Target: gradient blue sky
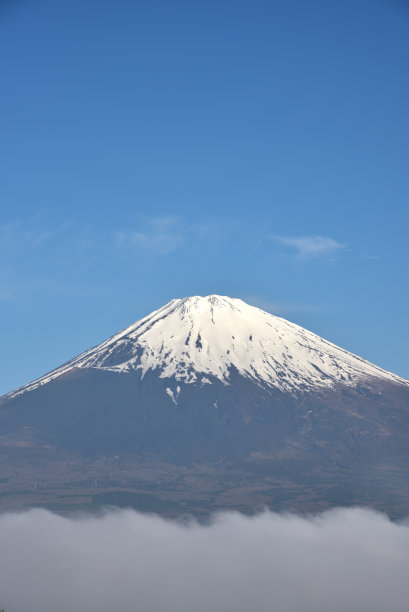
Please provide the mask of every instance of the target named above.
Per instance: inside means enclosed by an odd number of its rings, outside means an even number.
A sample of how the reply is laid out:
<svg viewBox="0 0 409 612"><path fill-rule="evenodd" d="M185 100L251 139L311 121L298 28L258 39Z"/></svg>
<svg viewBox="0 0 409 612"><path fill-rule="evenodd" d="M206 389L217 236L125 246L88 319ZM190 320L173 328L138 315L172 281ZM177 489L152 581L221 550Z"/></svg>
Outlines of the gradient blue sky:
<svg viewBox="0 0 409 612"><path fill-rule="evenodd" d="M172 1L41 0L0 2L1 111L0 164L0 395L48 371L173 298L214 293L239 297L291 320L396 373L409 378L408 346L409 108L409 5L398 0Z"/></svg>

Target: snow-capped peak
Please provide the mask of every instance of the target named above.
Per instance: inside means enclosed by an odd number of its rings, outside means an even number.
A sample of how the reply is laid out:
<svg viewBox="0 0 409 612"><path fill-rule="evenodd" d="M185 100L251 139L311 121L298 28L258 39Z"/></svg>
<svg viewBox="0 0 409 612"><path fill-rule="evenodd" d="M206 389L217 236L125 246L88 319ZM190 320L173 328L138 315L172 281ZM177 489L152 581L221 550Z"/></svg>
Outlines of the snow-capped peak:
<svg viewBox="0 0 409 612"><path fill-rule="evenodd" d="M407 385L407 381L372 364L344 350L297 325L249 305L240 299L216 295L210 295L205 297L196 296L174 300L40 379L20 389L17 393L23 392L45 383L74 368L96 368L119 372L141 371L142 377L149 370L156 370L161 378L173 378L180 382L205 384L216 378L229 385L232 368L243 376L254 379L257 383L291 393L325 387L332 387L338 383L355 386L365 380L369 382L378 378Z"/></svg>

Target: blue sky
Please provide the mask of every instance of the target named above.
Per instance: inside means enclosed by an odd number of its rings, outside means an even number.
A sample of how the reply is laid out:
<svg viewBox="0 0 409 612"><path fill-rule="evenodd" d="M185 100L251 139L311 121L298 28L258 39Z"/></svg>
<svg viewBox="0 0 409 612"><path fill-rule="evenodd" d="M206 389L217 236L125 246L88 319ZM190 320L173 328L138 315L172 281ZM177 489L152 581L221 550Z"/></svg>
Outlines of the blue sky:
<svg viewBox="0 0 409 612"><path fill-rule="evenodd" d="M0 165L0 394L39 376L173 298L214 293L239 297L291 320L400 375L409 377L408 279L409 175L409 6L402 0L326 0L165 2L19 0L0 3L1 111Z"/></svg>

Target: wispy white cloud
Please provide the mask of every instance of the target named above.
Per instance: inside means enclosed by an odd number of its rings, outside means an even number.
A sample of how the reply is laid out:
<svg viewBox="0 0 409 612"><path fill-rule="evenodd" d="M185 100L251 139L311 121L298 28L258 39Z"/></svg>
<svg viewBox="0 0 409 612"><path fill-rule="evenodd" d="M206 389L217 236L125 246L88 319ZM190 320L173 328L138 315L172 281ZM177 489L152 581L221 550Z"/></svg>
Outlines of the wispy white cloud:
<svg viewBox="0 0 409 612"><path fill-rule="evenodd" d="M71 223L63 223L51 228L37 228L28 222L24 223L20 221L16 221L11 223L0 225L0 249L4 252L12 252L23 249L32 249L39 248L53 240L58 239L68 231L71 227Z"/></svg>
<svg viewBox="0 0 409 612"><path fill-rule="evenodd" d="M26 300L28 295L44 292L50 293L65 292L70 295L74 293L82 294L85 290L89 291L89 279L82 283L78 273L87 271L104 257L104 248L107 242L106 235L89 227L82 227L68 220L60 220L56 222L51 218L40 215L34 215L26 219L17 219L11 222L0 224L0 302L4 304Z"/></svg>
<svg viewBox="0 0 409 612"><path fill-rule="evenodd" d="M346 245L332 238L318 235L316 236L309 236L293 237L277 235L272 235L275 241L280 244L295 250L297 256L304 258L326 257L334 254L346 248Z"/></svg>
<svg viewBox="0 0 409 612"><path fill-rule="evenodd" d="M187 230L182 221L172 217L156 217L150 219L143 224L141 228L122 231L117 231L115 235L115 243L121 248L130 248L156 255L166 255L176 250L185 242Z"/></svg>

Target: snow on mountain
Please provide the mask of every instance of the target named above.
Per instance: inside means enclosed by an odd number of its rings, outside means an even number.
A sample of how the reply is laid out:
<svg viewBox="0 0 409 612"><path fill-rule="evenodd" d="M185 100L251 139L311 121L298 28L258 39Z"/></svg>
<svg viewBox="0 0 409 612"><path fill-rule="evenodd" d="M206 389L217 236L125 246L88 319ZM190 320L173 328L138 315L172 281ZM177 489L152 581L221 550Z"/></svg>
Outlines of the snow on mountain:
<svg viewBox="0 0 409 612"><path fill-rule="evenodd" d="M10 397L29 391L58 377L73 368L95 368L119 372L139 371L143 377L148 370L155 370L161 378L171 378L184 383L211 384L213 376L228 385L230 381L230 372L233 367L243 376L254 380L257 384L264 385L292 394L319 388L332 387L339 383L355 387L364 382L369 385L379 379L405 385L409 382L372 364L329 342L297 325L247 304L240 299L211 295L206 297L197 296L174 300L95 347L85 352L54 371L12 393Z"/></svg>

